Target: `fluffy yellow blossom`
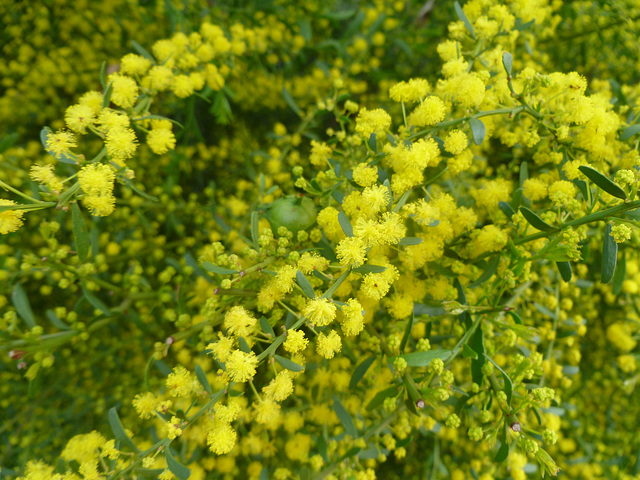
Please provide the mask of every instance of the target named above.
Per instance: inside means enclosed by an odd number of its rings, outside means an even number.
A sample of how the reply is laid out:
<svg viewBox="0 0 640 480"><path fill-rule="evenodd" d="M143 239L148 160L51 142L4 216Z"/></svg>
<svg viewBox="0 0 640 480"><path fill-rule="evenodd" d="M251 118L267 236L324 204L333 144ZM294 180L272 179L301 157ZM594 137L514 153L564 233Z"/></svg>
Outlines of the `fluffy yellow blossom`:
<svg viewBox="0 0 640 480"><path fill-rule="evenodd" d="M99 449L101 447L106 443L106 439L97 431L93 431L89 433L77 435L72 438L68 441L66 446L61 454L62 458L67 461L74 460L79 463L90 462L98 459Z"/></svg>
<svg viewBox="0 0 640 480"><path fill-rule="evenodd" d="M266 394L266 398L280 402L284 401L287 398L293 393L292 373L287 370L283 370L277 374L275 379L274 379L261 390Z"/></svg>
<svg viewBox="0 0 640 480"><path fill-rule="evenodd" d="M171 129L163 128L156 129L152 129L147 135L147 143L152 151L157 154L160 155L174 149L176 144L176 139Z"/></svg>
<svg viewBox="0 0 640 480"><path fill-rule="evenodd" d="M488 225L483 227L470 246L470 252L473 257L476 257L486 252L492 252L500 250L506 246L508 239L508 234L504 231L494 225Z"/></svg>
<svg viewBox="0 0 640 480"><path fill-rule="evenodd" d="M327 359L333 358L335 354L341 350L342 346L342 342L340 337L335 330L331 330L327 336L325 333L320 333L317 338L317 343L316 350L318 354Z"/></svg>
<svg viewBox="0 0 640 480"><path fill-rule="evenodd" d="M80 187L86 194L94 196L101 195L110 195L114 188L115 174L112 166L103 164L98 163L94 164L90 164L83 167L78 174L78 180Z"/></svg>
<svg viewBox="0 0 640 480"><path fill-rule="evenodd" d="M230 452L236 444L237 434L230 424L226 423L218 423L207 435L207 444L212 452L218 455L222 455Z"/></svg>
<svg viewBox="0 0 640 480"><path fill-rule="evenodd" d="M109 156L115 160L125 160L131 158L137 149L137 138L134 131L132 129L123 127L113 127L107 132L105 143Z"/></svg>
<svg viewBox="0 0 640 480"><path fill-rule="evenodd" d="M363 264L366 260L367 244L361 237L354 236L352 237L347 237L341 240L336 248L336 255L341 265L357 267Z"/></svg>
<svg viewBox="0 0 640 480"><path fill-rule="evenodd" d="M288 330L287 333L287 337L283 345L286 351L293 353L297 353L305 350L308 344L308 340L305 336L304 332L300 330Z"/></svg>
<svg viewBox="0 0 640 480"><path fill-rule="evenodd" d="M356 132L368 138L372 133L381 134L387 131L391 125L391 117L385 110L381 109L368 110L363 107L360 111L356 120Z"/></svg>
<svg viewBox="0 0 640 480"><path fill-rule="evenodd" d="M242 306L236 306L228 310L224 319L224 328L227 329L228 333L237 337L244 337L246 338L252 335L255 326L258 320L253 316Z"/></svg>
<svg viewBox="0 0 640 480"><path fill-rule="evenodd" d="M74 134L70 132L66 131L59 131L55 133L50 133L47 138L46 145L47 150L51 152L56 155L67 153L72 148L77 147L76 139Z"/></svg>
<svg viewBox="0 0 640 480"><path fill-rule="evenodd" d="M120 72L125 75L132 75L139 76L143 75L148 71L151 66L151 61L143 56L131 53L122 57L120 65Z"/></svg>
<svg viewBox="0 0 640 480"><path fill-rule="evenodd" d="M307 317L311 324L319 326L325 326L331 323L336 318L336 306L327 299L325 298L318 298L316 299L310 299L302 310L302 314Z"/></svg>
<svg viewBox="0 0 640 480"><path fill-rule="evenodd" d="M163 431L169 439L174 439L181 435L183 431L181 427L181 421L177 416L173 416L170 421L163 423Z"/></svg>
<svg viewBox="0 0 640 480"><path fill-rule="evenodd" d="M353 180L359 185L363 187L368 187L372 185L377 182L378 178L378 173L377 168L370 166L366 163L362 163L353 168Z"/></svg>
<svg viewBox="0 0 640 480"><path fill-rule="evenodd" d="M65 122L68 128L74 132L84 134L89 126L93 125L96 122L95 113L91 107L83 104L78 104L68 107L65 113Z"/></svg>
<svg viewBox="0 0 640 480"><path fill-rule="evenodd" d="M30 178L35 181L43 185L47 186L52 193L56 193L61 192L64 187L62 182L55 174L52 165L33 165L30 170Z"/></svg>
<svg viewBox="0 0 640 480"><path fill-rule="evenodd" d="M438 96L429 96L424 99L411 113L408 117L409 124L417 126L427 126L434 125L444 120L446 113L446 107L443 101Z"/></svg>
<svg viewBox="0 0 640 480"><path fill-rule="evenodd" d="M181 98L185 98L191 96L194 91L194 86L189 76L185 75L175 75L172 80L171 89L176 96Z"/></svg>
<svg viewBox="0 0 640 480"><path fill-rule="evenodd" d="M156 395L150 392L140 394L136 395L133 401L133 405L135 409L139 416L143 419L151 418L154 414L159 406L160 402Z"/></svg>
<svg viewBox="0 0 640 480"><path fill-rule="evenodd" d="M207 349L212 351L212 354L221 362L225 362L233 349L234 341L233 337L227 337L221 334L216 342L207 345Z"/></svg>
<svg viewBox="0 0 640 480"><path fill-rule="evenodd" d="M20 210L5 210L0 212L0 234L6 234L18 230L23 224L23 219L24 212ZM14 201L4 199L0 199L0 206L6 206L17 205Z"/></svg>
<svg viewBox="0 0 640 480"><path fill-rule="evenodd" d="M341 322L341 328L346 336L351 336L358 335L364 327L364 311L362 306L358 300L354 299L349 299L341 308L343 318Z"/></svg>
<svg viewBox="0 0 640 480"><path fill-rule="evenodd" d="M547 196L548 187L546 183L542 180L537 178L529 178L524 181L522 189L523 189L523 194L528 198L533 201L540 200Z"/></svg>
<svg viewBox="0 0 640 480"><path fill-rule="evenodd" d="M624 224L615 224L611 230L611 234L614 239L616 243L622 243L631 238L632 230L630 227Z"/></svg>
<svg viewBox="0 0 640 480"><path fill-rule="evenodd" d="M465 133L457 129L453 129L455 130L450 131L445 140L444 145L446 151L455 155L462 153L468 146L468 138Z"/></svg>
<svg viewBox="0 0 640 480"><path fill-rule="evenodd" d="M136 102L139 93L138 86L135 80L124 75L118 74L114 74L108 77L108 82L111 83L112 91L110 99L115 104L125 109L131 108Z"/></svg>
<svg viewBox="0 0 640 480"><path fill-rule="evenodd" d="M416 78L418 79L412 79L398 83L390 88L389 93L391 99L397 102L415 102L419 101L426 96L430 88L428 81L424 79Z"/></svg>
<svg viewBox="0 0 640 480"><path fill-rule="evenodd" d="M175 397L185 397L200 390L200 387L198 382L194 375L181 366L178 366L170 373L165 381L165 384L170 394Z"/></svg>
<svg viewBox="0 0 640 480"><path fill-rule="evenodd" d="M258 361L256 356L253 352L247 353L240 350L234 350L227 359L226 364L227 372L232 380L236 382L241 383L251 380L255 374Z"/></svg>
<svg viewBox="0 0 640 480"><path fill-rule="evenodd" d="M163 91L169 88L172 84L173 72L167 65L159 65L151 68L146 76L142 79L142 86L149 89L157 91Z"/></svg>
<svg viewBox="0 0 640 480"><path fill-rule="evenodd" d="M332 149L325 143L312 140L311 143L311 150L309 160L313 165L321 167L326 167L328 164L328 160L332 153Z"/></svg>

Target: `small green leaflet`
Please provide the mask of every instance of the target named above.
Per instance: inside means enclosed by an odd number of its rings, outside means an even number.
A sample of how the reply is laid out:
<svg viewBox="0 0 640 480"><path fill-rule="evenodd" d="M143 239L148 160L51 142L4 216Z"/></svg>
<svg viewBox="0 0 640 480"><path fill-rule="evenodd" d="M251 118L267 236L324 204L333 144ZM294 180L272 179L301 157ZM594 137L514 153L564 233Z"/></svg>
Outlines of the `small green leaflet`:
<svg viewBox="0 0 640 480"><path fill-rule="evenodd" d="M636 125L631 125L624 130L620 136L620 140L625 141L640 132L640 124L634 124Z"/></svg>
<svg viewBox="0 0 640 480"><path fill-rule="evenodd" d="M566 261L561 261L563 262L556 262L556 265L559 271L562 278L565 282L569 282L571 280L572 276L572 272L571 265L570 263Z"/></svg>
<svg viewBox="0 0 640 480"><path fill-rule="evenodd" d="M336 395L333 396L334 404L334 410L338 418L342 424L344 428L346 434L351 436L354 438L358 438L358 432L353 420L350 414L342 404L339 399Z"/></svg>
<svg viewBox="0 0 640 480"><path fill-rule="evenodd" d="M515 213L515 212L511 206L507 202L501 201L498 203L499 207L505 215L509 218L511 218Z"/></svg>
<svg viewBox="0 0 640 480"><path fill-rule="evenodd" d="M495 256L487 266L485 270L481 276L475 281L469 285L469 288L474 288L482 284L491 278L497 271L499 264L500 260L500 256Z"/></svg>
<svg viewBox="0 0 640 480"><path fill-rule="evenodd" d="M124 428L119 418L117 411L115 406L108 411L108 422L114 434L115 438L119 441L121 445L125 445L132 449L135 453L140 451L138 449L133 442L126 433Z"/></svg>
<svg viewBox="0 0 640 480"><path fill-rule="evenodd" d="M261 327L264 333L271 336L273 338L277 337L272 327L269 323L266 317L262 316L259 321Z"/></svg>
<svg viewBox="0 0 640 480"><path fill-rule="evenodd" d="M611 195L618 198L625 200L627 197L623 189L618 185L601 173L588 166L584 165L579 167L579 170L588 178L600 188Z"/></svg>
<svg viewBox="0 0 640 480"><path fill-rule="evenodd" d="M349 389L355 388L360 381L365 375L368 370L374 362L376 358L375 356L370 356L359 364L354 370L349 385Z"/></svg>
<svg viewBox="0 0 640 480"><path fill-rule="evenodd" d="M304 115L287 89L286 86L283 85L282 93L284 99L287 104L300 118Z"/></svg>
<svg viewBox="0 0 640 480"><path fill-rule="evenodd" d="M499 463L503 462L508 457L509 451L509 445L507 439L506 428L506 422L503 428L503 432L501 436L501 445L496 455L495 461Z"/></svg>
<svg viewBox="0 0 640 480"><path fill-rule="evenodd" d="M484 357L492 363L501 373L503 377L505 386L505 390L504 391L507 397L507 402L510 406L512 397L513 389L513 384L510 378L504 371L492 358L485 354L484 353Z"/></svg>
<svg viewBox="0 0 640 480"><path fill-rule="evenodd" d="M254 250L255 249L259 252L259 214L256 210L251 213L251 233Z"/></svg>
<svg viewBox="0 0 640 480"><path fill-rule="evenodd" d="M291 371L296 372L302 372L305 368L291 360L284 357L278 355L274 355L274 359L284 368Z"/></svg>
<svg viewBox="0 0 640 480"><path fill-rule="evenodd" d="M456 0L454 3L454 7L457 15L460 20L462 21L469 32L473 39L476 39L472 24L471 23L467 17L459 3Z"/></svg>
<svg viewBox="0 0 640 480"><path fill-rule="evenodd" d="M603 245L602 258L602 277L601 279L602 283L608 283L613 279L616 268L618 246L611 234L612 224L607 224Z"/></svg>
<svg viewBox="0 0 640 480"><path fill-rule="evenodd" d="M95 309L100 311L104 314L108 316L112 315L110 310L103 302L86 287L86 285L82 284L81 287L84 297Z"/></svg>
<svg viewBox="0 0 640 480"><path fill-rule="evenodd" d="M552 232L558 230L557 228L549 224L544 221L533 211L526 207L520 207L521 212L530 225L539 230L547 232Z"/></svg>
<svg viewBox="0 0 640 480"><path fill-rule="evenodd" d="M486 131L484 123L478 118L472 117L469 121L469 123L472 133L473 140L476 145L481 145L485 137Z"/></svg>
<svg viewBox="0 0 640 480"><path fill-rule="evenodd" d="M316 296L312 286L309 281L303 273L299 269L296 273L297 282L300 287L306 296L312 299L316 299Z"/></svg>
<svg viewBox="0 0 640 480"><path fill-rule="evenodd" d="M422 243L423 239L418 237L403 237L398 243L398 245L403 246L408 246L417 245Z"/></svg>
<svg viewBox="0 0 640 480"><path fill-rule="evenodd" d="M341 227L343 231L347 237L352 237L353 235L353 229L351 224L349 220L344 212L339 212L338 217L339 222Z"/></svg>
<svg viewBox="0 0 640 480"><path fill-rule="evenodd" d="M504 52L502 58L502 60L503 66L508 76L512 75L513 56L508 52Z"/></svg>
<svg viewBox="0 0 640 480"><path fill-rule="evenodd" d="M27 324L31 328L36 327L36 321L27 295L21 284L16 283L13 288L11 298L12 296L12 302L18 314Z"/></svg>
<svg viewBox="0 0 640 480"><path fill-rule="evenodd" d="M190 469L183 465L174 458L170 451L170 446L166 444L165 449L165 454L167 465L169 469L175 476L181 480L186 480L190 477L191 473Z"/></svg>
<svg viewBox="0 0 640 480"><path fill-rule="evenodd" d="M478 359L478 353L474 351L471 347L469 347L467 343L463 345L462 354L463 358L467 358Z"/></svg>
<svg viewBox="0 0 640 480"><path fill-rule="evenodd" d="M441 349L439 350L431 350L420 352L414 352L398 356L407 361L407 366L414 367L421 367L428 366L431 362L433 360L437 358L443 359L447 357L451 354L450 350ZM398 357L394 357L389 359L392 361Z"/></svg>
<svg viewBox="0 0 640 480"><path fill-rule="evenodd" d="M85 262L88 258L90 246L90 240L88 230L81 211L76 201L72 205L72 220L73 232L77 255L81 262Z"/></svg>
<svg viewBox="0 0 640 480"><path fill-rule="evenodd" d="M195 370L196 376L199 381L207 393L210 394L212 393L212 390L208 380L205 373L200 365L196 365Z"/></svg>
<svg viewBox="0 0 640 480"><path fill-rule="evenodd" d="M386 267L374 265L363 265L361 266L353 269L352 271L355 273L365 274L370 273L381 273L383 272L388 268Z"/></svg>
<svg viewBox="0 0 640 480"><path fill-rule="evenodd" d="M625 277L626 277L626 256L623 251L620 262L617 264L615 273L613 279L612 288L612 292L615 296L621 293Z"/></svg>
<svg viewBox="0 0 640 480"><path fill-rule="evenodd" d="M366 409L367 411L371 411L379 405L383 403L386 398L397 395L399 392L399 386L392 386L377 393L371 401L367 404Z"/></svg>
<svg viewBox="0 0 640 480"><path fill-rule="evenodd" d="M108 107L110 105L112 93L113 91L113 83L109 83L103 95L102 106L103 109Z"/></svg>
<svg viewBox="0 0 640 480"><path fill-rule="evenodd" d="M368 144L371 149L374 153L377 153L377 138L375 133L372 133L369 138L368 140Z"/></svg>
<svg viewBox="0 0 640 480"><path fill-rule="evenodd" d="M133 48L142 56L152 61L152 62L156 62L153 56L143 47L137 42L133 39L132 44Z"/></svg>
<svg viewBox="0 0 640 480"><path fill-rule="evenodd" d="M235 270L229 269L215 265L209 262L204 262L202 265L203 268L208 271L212 273L224 275L239 273L237 272L239 271Z"/></svg>
<svg viewBox="0 0 640 480"><path fill-rule="evenodd" d="M415 316L413 310L405 328L404 333L400 344L399 351L403 353L407 344L414 324Z"/></svg>

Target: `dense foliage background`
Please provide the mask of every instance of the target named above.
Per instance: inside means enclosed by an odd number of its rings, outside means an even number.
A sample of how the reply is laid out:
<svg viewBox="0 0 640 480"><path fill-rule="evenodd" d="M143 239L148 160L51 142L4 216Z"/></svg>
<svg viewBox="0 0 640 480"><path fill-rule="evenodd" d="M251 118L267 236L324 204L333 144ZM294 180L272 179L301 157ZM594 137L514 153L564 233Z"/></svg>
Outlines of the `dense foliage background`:
<svg viewBox="0 0 640 480"><path fill-rule="evenodd" d="M204 478L307 479L442 478L488 480L557 477L630 480L640 478L638 370L640 247L638 59L639 7L632 1L475 0L458 2L116 1L44 1L0 4L0 189L0 408L0 477L29 479Z"/></svg>

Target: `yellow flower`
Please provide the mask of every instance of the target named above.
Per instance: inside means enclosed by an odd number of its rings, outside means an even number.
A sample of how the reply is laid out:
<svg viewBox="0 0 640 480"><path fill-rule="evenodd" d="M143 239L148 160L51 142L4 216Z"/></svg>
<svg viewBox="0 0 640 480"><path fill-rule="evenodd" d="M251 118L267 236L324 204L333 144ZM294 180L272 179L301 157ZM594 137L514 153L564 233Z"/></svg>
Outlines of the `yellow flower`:
<svg viewBox="0 0 640 480"><path fill-rule="evenodd" d="M446 107L443 101L438 96L429 96L422 101L420 105L415 108L408 117L408 122L413 125L418 126L427 126L434 125L444 120L446 113Z"/></svg>
<svg viewBox="0 0 640 480"><path fill-rule="evenodd" d="M22 219L24 212L20 210L5 210L0 212L0 234L6 234L17 230L24 224ZM4 199L0 199L0 206L6 206L17 205L14 201Z"/></svg>
<svg viewBox="0 0 640 480"><path fill-rule="evenodd" d="M218 455L222 455L230 452L236 444L237 436L236 432L229 423L218 423L207 435L207 443L212 452Z"/></svg>
<svg viewBox="0 0 640 480"><path fill-rule="evenodd" d="M356 124L355 131L368 138L373 133L380 134L385 132L391 127L391 117L385 110L381 109L368 110L363 107L360 111L356 120Z"/></svg>
<svg viewBox="0 0 640 480"><path fill-rule="evenodd" d="M321 298L317 299L311 299L303 309L301 313L309 319L310 323L319 326L325 326L331 323L336 318L336 306L327 299L325 298Z"/></svg>
<svg viewBox="0 0 640 480"><path fill-rule="evenodd" d="M247 353L243 352L240 350L234 350L227 359L226 364L227 373L233 381L241 383L251 380L255 374L258 361L256 356L253 352Z"/></svg>
<svg viewBox="0 0 640 480"><path fill-rule="evenodd" d="M108 131L105 142L105 146L110 157L116 160L125 160L132 157L137 148L137 138L134 131L130 128L118 127L113 127Z"/></svg>
<svg viewBox="0 0 640 480"><path fill-rule="evenodd" d="M231 334L237 337L250 337L257 322L257 320L246 309L240 306L233 307L226 313L224 321L224 328Z"/></svg>
<svg viewBox="0 0 640 480"><path fill-rule="evenodd" d="M114 74L108 77L108 82L110 82L112 87L112 91L110 99L113 103L125 109L130 108L134 105L138 97L138 86L134 79L120 74Z"/></svg>
<svg viewBox="0 0 640 480"><path fill-rule="evenodd" d="M96 122L94 110L89 105L77 104L68 107L65 113L65 121L69 129L70 129L78 133L85 133L88 126L91 126Z"/></svg>
<svg viewBox="0 0 640 480"><path fill-rule="evenodd" d="M176 139L171 129L161 128L151 130L147 135L147 143L152 151L156 154L160 155L174 149L176 144Z"/></svg>
<svg viewBox="0 0 640 480"><path fill-rule="evenodd" d="M297 353L304 350L308 344L308 339L306 339L304 332L300 330L288 330L287 333L287 338L284 343L284 347L286 351L293 353Z"/></svg>
<svg viewBox="0 0 640 480"><path fill-rule="evenodd" d="M320 333L317 338L317 343L316 350L318 354L327 359L330 359L334 357L335 353L340 351L342 346L341 338L340 337L335 330L331 330L328 335L323 334L325 333Z"/></svg>
<svg viewBox="0 0 640 480"><path fill-rule="evenodd" d="M66 131L60 131L48 135L46 145L47 150L56 155L57 155L69 152L70 149L77 147L75 136L73 133Z"/></svg>
<svg viewBox="0 0 640 480"><path fill-rule="evenodd" d="M467 148L468 144L468 139L465 133L460 130L456 129L450 132L447 136L444 143L445 150L453 155L457 155L463 152Z"/></svg>

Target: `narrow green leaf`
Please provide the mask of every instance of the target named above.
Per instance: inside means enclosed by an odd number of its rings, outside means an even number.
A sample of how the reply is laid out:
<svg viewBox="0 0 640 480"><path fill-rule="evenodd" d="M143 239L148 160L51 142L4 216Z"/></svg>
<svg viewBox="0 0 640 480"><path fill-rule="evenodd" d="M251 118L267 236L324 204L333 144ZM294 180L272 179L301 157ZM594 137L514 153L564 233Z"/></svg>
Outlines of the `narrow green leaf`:
<svg viewBox="0 0 640 480"><path fill-rule="evenodd" d="M626 275L626 256L623 250L620 262L618 262L615 273L613 278L612 289L612 293L617 296L622 290L623 285Z"/></svg>
<svg viewBox="0 0 640 480"><path fill-rule="evenodd" d="M312 286L309 281L303 273L299 269L296 273L297 282L300 287L307 297L315 300L316 296Z"/></svg>
<svg viewBox="0 0 640 480"><path fill-rule="evenodd" d="M253 211L251 214L251 231L253 246L255 250L259 251L260 246L259 245L259 215L258 211Z"/></svg>
<svg viewBox="0 0 640 480"><path fill-rule="evenodd" d="M207 393L210 394L212 393L212 390L206 375L201 366L196 364L195 371L197 378Z"/></svg>
<svg viewBox="0 0 640 480"><path fill-rule="evenodd" d="M422 243L423 239L418 237L406 237L401 239L398 243L398 245L403 246L408 246L417 245Z"/></svg>
<svg viewBox="0 0 640 480"><path fill-rule="evenodd" d="M88 230L81 211L76 201L72 205L72 220L73 232L77 254L80 261L85 262L88 258L90 247L90 240Z"/></svg>
<svg viewBox="0 0 640 480"><path fill-rule="evenodd" d="M133 39L132 44L132 45L134 49L139 54L155 63L155 60L153 56L143 47L137 42Z"/></svg>
<svg viewBox="0 0 640 480"><path fill-rule="evenodd" d="M121 181L124 181L125 185L130 188L137 194L151 201L156 203L160 201L158 198L145 192L136 186L131 179L125 178Z"/></svg>
<svg viewBox="0 0 640 480"><path fill-rule="evenodd" d="M485 354L484 353L485 358L489 360L501 373L503 377L505 386L505 390L504 391L507 397L507 402L510 406L512 397L513 389L513 384L509 376L504 371L492 358Z"/></svg>
<svg viewBox="0 0 640 480"><path fill-rule="evenodd" d="M407 344L414 324L415 316L414 312L412 310L411 316L410 316L404 331L403 335L399 349L400 352L404 352L405 348Z"/></svg>
<svg viewBox="0 0 640 480"><path fill-rule="evenodd" d="M46 315L50 322L56 327L62 330L69 330L70 328L67 324L62 321L55 313L53 310L49 309L46 311Z"/></svg>
<svg viewBox="0 0 640 480"><path fill-rule="evenodd" d="M84 298L96 309L109 316L112 314L109 308L83 284L81 286Z"/></svg>
<svg viewBox="0 0 640 480"><path fill-rule="evenodd" d="M297 23L299 28L300 34L305 40L306 42L310 42L312 37L312 31L310 22L306 19L299 19Z"/></svg>
<svg viewBox="0 0 640 480"><path fill-rule="evenodd" d="M528 175L528 163L525 161L521 163L519 174L519 186L522 187L524 182L525 181L529 178Z"/></svg>
<svg viewBox="0 0 640 480"><path fill-rule="evenodd" d="M272 327L269 323L266 317L262 316L259 321L262 329L265 334L270 335L271 335L272 339L276 337L276 335Z"/></svg>
<svg viewBox="0 0 640 480"><path fill-rule="evenodd" d="M502 60L503 66L508 76L512 75L513 56L508 52L504 52L502 58Z"/></svg>
<svg viewBox="0 0 640 480"><path fill-rule="evenodd" d="M536 309L541 313L546 316L555 320L557 320L557 315L547 307L543 305L536 302L532 303Z"/></svg>
<svg viewBox="0 0 640 480"><path fill-rule="evenodd" d="M399 199L392 211L396 213L404 206L409 196L412 192L411 188L405 192Z"/></svg>
<svg viewBox="0 0 640 480"><path fill-rule="evenodd" d="M165 456L168 468L175 476L181 480L186 480L190 477L191 473L190 469L183 465L174 458L170 451L170 446L166 444L165 449Z"/></svg>
<svg viewBox="0 0 640 480"><path fill-rule="evenodd" d="M603 174L588 166L585 165L578 167L581 172L601 189L615 197L625 200L627 197L623 189Z"/></svg>
<svg viewBox="0 0 640 480"><path fill-rule="evenodd" d="M11 298L12 296L12 302L18 314L27 324L31 328L36 327L36 321L27 295L21 284L16 283L13 288Z"/></svg>
<svg viewBox="0 0 640 480"><path fill-rule="evenodd" d="M616 268L618 246L611 234L612 224L607 224L603 245L602 258L602 277L601 279L602 283L608 283L613 279Z"/></svg>
<svg viewBox="0 0 640 480"><path fill-rule="evenodd" d="M291 360L284 357L278 355L274 355L274 359L284 368L291 371L296 372L302 372L304 369L304 367L296 363Z"/></svg>
<svg viewBox="0 0 640 480"><path fill-rule="evenodd" d="M620 140L625 141L632 137L640 132L640 124L634 124L636 125L631 125L624 130L620 136Z"/></svg>
<svg viewBox="0 0 640 480"><path fill-rule="evenodd" d="M377 138L375 133L372 133L369 138L368 140L368 144L371 150L375 153L377 153Z"/></svg>
<svg viewBox="0 0 640 480"><path fill-rule="evenodd" d="M539 230L547 232L552 232L558 230L557 228L549 224L544 221L533 211L526 207L520 207L521 212L530 225Z"/></svg>
<svg viewBox="0 0 640 480"><path fill-rule="evenodd" d="M103 97L102 104L102 108L108 108L110 104L113 91L113 83L109 83L109 84L104 92Z"/></svg>
<svg viewBox="0 0 640 480"><path fill-rule="evenodd" d="M383 403L386 398L397 395L399 392L399 386L392 386L377 393L371 401L367 404L366 408L367 412L372 410L378 406Z"/></svg>
<svg viewBox="0 0 640 480"><path fill-rule="evenodd" d="M501 436L501 445L496 455L495 460L496 462L500 463L506 460L509 454L509 444L507 440L506 429L506 425Z"/></svg>
<svg viewBox="0 0 640 480"><path fill-rule="evenodd" d="M439 349L441 350L432 350L416 352L400 355L399 357L403 358L407 362L407 366L412 367L421 367L428 366L431 362L433 360L437 358L443 359L451 355L451 351L449 350ZM393 360L398 357L394 357L389 360Z"/></svg>
<svg viewBox="0 0 640 480"><path fill-rule="evenodd" d="M487 267L481 276L475 281L468 286L468 288L474 288L481 285L492 277L497 271L500 261L500 255L496 255L491 261L487 266Z"/></svg>
<svg viewBox="0 0 640 480"><path fill-rule="evenodd" d="M365 375L368 370L375 361L376 357L374 356L370 356L359 364L354 370L349 385L349 389L355 388Z"/></svg>
<svg viewBox="0 0 640 480"><path fill-rule="evenodd" d="M472 133L473 140L476 145L481 145L485 137L486 133L486 129L484 124L479 118L472 117L469 121L469 123Z"/></svg>
<svg viewBox="0 0 640 480"><path fill-rule="evenodd" d="M387 267L380 266L374 265L363 265L361 266L353 269L352 271L356 273L364 274L371 273L381 273L385 271Z"/></svg>
<svg viewBox="0 0 640 480"><path fill-rule="evenodd" d="M338 217L339 222L342 229L346 236L351 237L353 236L353 229L351 224L349 220L344 212L339 212Z"/></svg>
<svg viewBox="0 0 640 480"><path fill-rule="evenodd" d="M353 420L350 414L342 404L339 399L336 395L333 396L334 404L334 410L338 418L342 424L344 428L346 434L351 436L355 438L358 437L358 432Z"/></svg>
<svg viewBox="0 0 640 480"><path fill-rule="evenodd" d="M161 120L165 120L170 122L178 126L182 129L184 129L184 126L179 122L171 118L155 114L150 114L144 116L135 118L135 121L150 120L150 119Z"/></svg>
<svg viewBox="0 0 640 480"><path fill-rule="evenodd" d="M351 272L350 270L346 270L331 286L321 297L322 298L326 298L330 299L334 293L344 281L348 276Z"/></svg>
<svg viewBox="0 0 640 480"><path fill-rule="evenodd" d="M235 270L229 269L215 265L209 262L204 262L202 265L203 268L208 271L212 273L224 275L239 273L237 272L239 271Z"/></svg>
<svg viewBox="0 0 640 480"><path fill-rule="evenodd" d="M463 358L467 358L478 359L478 353L474 350L468 345L464 343L462 350L462 354Z"/></svg>
<svg viewBox="0 0 640 480"><path fill-rule="evenodd" d="M445 315L448 313L440 306L434 306L416 303L414 305L413 313L416 315L421 315L438 316Z"/></svg>
<svg viewBox="0 0 640 480"><path fill-rule="evenodd" d="M521 325L523 324L521 317L514 311L512 310L507 313L513 318L513 319L516 324Z"/></svg>
<svg viewBox="0 0 640 480"><path fill-rule="evenodd" d="M511 218L515 213L515 212L511 206L507 202L501 201L498 203L499 207L505 215L509 218Z"/></svg>
<svg viewBox="0 0 640 480"><path fill-rule="evenodd" d="M132 449L135 452L140 452L136 446L126 433L118 415L117 411L115 406L108 411L108 422L114 434L115 439L119 441L121 445L125 445Z"/></svg>
<svg viewBox="0 0 640 480"><path fill-rule="evenodd" d="M556 265L559 271L562 278L565 282L569 282L571 280L572 276L572 270L570 262L566 261L561 261L563 262L556 262Z"/></svg>
<svg viewBox="0 0 640 480"><path fill-rule="evenodd" d="M287 90L286 86L283 85L282 93L285 101L290 108L300 117L302 117L303 113L297 105L295 101L288 90Z"/></svg>
<svg viewBox="0 0 640 480"><path fill-rule="evenodd" d="M472 379L474 383L481 385L484 377L482 372L482 368L485 362L484 352L485 351L483 331L480 324L478 325L469 340L469 345L472 350L478 354L477 358L471 360L471 367Z"/></svg>
<svg viewBox="0 0 640 480"><path fill-rule="evenodd" d="M469 32L473 39L476 39L472 24L471 23L467 17L459 3L456 0L454 3L454 7L457 15L460 20L462 21Z"/></svg>

